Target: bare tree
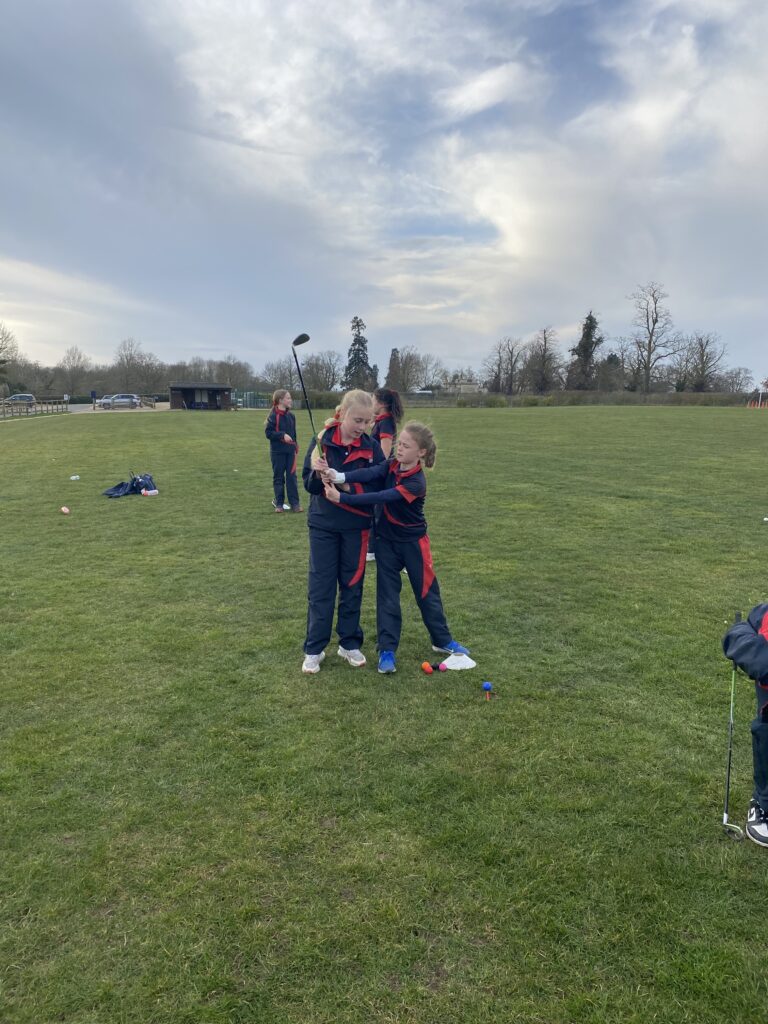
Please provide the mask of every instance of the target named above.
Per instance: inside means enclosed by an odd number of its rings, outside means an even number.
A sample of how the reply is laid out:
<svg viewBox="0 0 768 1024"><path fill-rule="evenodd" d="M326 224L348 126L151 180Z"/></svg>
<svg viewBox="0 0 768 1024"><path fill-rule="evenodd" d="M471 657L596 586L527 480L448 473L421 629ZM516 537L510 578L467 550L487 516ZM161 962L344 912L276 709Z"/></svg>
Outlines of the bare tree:
<svg viewBox="0 0 768 1024"><path fill-rule="evenodd" d="M154 393L167 385L168 369L153 353L144 351L140 343L132 338L126 338L117 346L115 359L114 372L121 389L135 392Z"/></svg>
<svg viewBox="0 0 768 1024"><path fill-rule="evenodd" d="M666 365L657 372L657 380L665 383L677 393L691 390L692 372L692 354L689 346L685 345L669 359Z"/></svg>
<svg viewBox="0 0 768 1024"><path fill-rule="evenodd" d="M18 345L13 331L0 321L0 382L3 382L7 376L7 367L10 362L18 358Z"/></svg>
<svg viewBox="0 0 768 1024"><path fill-rule="evenodd" d="M308 356L302 364L302 372L307 389L318 391L333 391L340 384L344 369L344 363L342 355L332 350L325 350Z"/></svg>
<svg viewBox="0 0 768 1024"><path fill-rule="evenodd" d="M252 382L253 376L253 369L249 363L239 360L232 354L228 354L223 359L218 361L216 372L216 382L228 384L240 390L246 390Z"/></svg>
<svg viewBox="0 0 768 1024"><path fill-rule="evenodd" d="M120 387L126 391L139 387L140 370L143 353L140 343L132 338L126 338L117 345L115 356L115 367Z"/></svg>
<svg viewBox="0 0 768 1024"><path fill-rule="evenodd" d="M482 367L486 385L489 391L510 395L520 390L520 370L525 352L527 348L521 339L505 336L498 341L484 361Z"/></svg>
<svg viewBox="0 0 768 1024"><path fill-rule="evenodd" d="M544 394L562 387L563 379L563 370L558 352L555 347L557 338L556 331L551 327L543 327L528 345L521 373L525 387L536 394Z"/></svg>
<svg viewBox="0 0 768 1024"><path fill-rule="evenodd" d="M187 368L190 382L201 382L208 381L211 376L211 361L197 355L187 362Z"/></svg>
<svg viewBox="0 0 768 1024"><path fill-rule="evenodd" d="M266 363L260 376L271 389L285 388L292 390L299 385L299 379L293 359L289 357Z"/></svg>
<svg viewBox="0 0 768 1024"><path fill-rule="evenodd" d="M411 392L419 388L422 375L422 356L414 346L405 346L399 350L400 389L405 393Z"/></svg>
<svg viewBox="0 0 768 1024"><path fill-rule="evenodd" d="M671 314L664 301L668 296L661 285L653 281L641 287L629 297L633 301L635 312L633 323L636 329L631 336L635 349L636 366L641 379L642 389L645 393L650 392L652 378L657 365L664 360L678 353L684 344L684 340L675 332Z"/></svg>
<svg viewBox="0 0 768 1024"><path fill-rule="evenodd" d="M660 379L665 380L678 392L688 391L701 392L717 390L716 385L726 349L715 334L698 332L680 339L681 344L677 352L670 357L669 361L659 375Z"/></svg>
<svg viewBox="0 0 768 1024"><path fill-rule="evenodd" d="M688 351L691 369L691 389L696 392L710 391L714 389L713 385L726 353L726 348L717 334L696 332L688 339L686 347Z"/></svg>
<svg viewBox="0 0 768 1024"><path fill-rule="evenodd" d="M426 389L430 389L441 386L441 374L445 369L440 359L426 352L421 358L421 363L419 373L419 387Z"/></svg>
<svg viewBox="0 0 768 1024"><path fill-rule="evenodd" d="M51 368L44 366L38 361L31 361L19 355L13 362L13 372L16 379L16 386L20 390L33 392L37 397L50 397L54 392L55 371Z"/></svg>
<svg viewBox="0 0 768 1024"><path fill-rule="evenodd" d="M744 367L738 367L727 369L716 376L712 390L730 393L746 393L751 389L753 382L753 376L750 370ZM768 380L762 382L761 386L764 390L768 390Z"/></svg>
<svg viewBox="0 0 768 1024"><path fill-rule="evenodd" d="M58 368L64 381L65 391L71 395L75 394L91 367L92 363L91 359L76 346L72 346L66 350Z"/></svg>

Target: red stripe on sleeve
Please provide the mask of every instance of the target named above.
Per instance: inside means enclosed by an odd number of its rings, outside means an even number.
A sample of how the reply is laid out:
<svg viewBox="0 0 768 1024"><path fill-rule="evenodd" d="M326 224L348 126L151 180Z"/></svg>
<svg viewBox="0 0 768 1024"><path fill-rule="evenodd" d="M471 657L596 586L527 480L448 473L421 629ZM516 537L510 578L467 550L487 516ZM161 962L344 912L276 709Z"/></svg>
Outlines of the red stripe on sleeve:
<svg viewBox="0 0 768 1024"><path fill-rule="evenodd" d="M406 502L410 503L416 500L418 496L410 491L405 487L401 485L397 485L395 489L399 492Z"/></svg>
<svg viewBox="0 0 768 1024"><path fill-rule="evenodd" d="M758 633L768 642L768 613L767 611L763 618Z"/></svg>

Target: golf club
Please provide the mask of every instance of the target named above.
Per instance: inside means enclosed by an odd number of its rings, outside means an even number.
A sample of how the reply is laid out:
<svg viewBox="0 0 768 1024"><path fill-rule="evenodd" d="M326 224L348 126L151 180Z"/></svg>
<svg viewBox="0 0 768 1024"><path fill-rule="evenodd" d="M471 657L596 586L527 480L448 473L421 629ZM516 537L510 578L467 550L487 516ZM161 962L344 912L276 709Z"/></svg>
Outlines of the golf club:
<svg viewBox="0 0 768 1024"><path fill-rule="evenodd" d="M296 347L304 344L310 340L309 334L303 333L296 337L292 343L292 350L306 406L309 416L314 438L317 444L317 433L313 419L311 407L306 390L301 369L296 352Z"/></svg>
<svg viewBox="0 0 768 1024"><path fill-rule="evenodd" d="M726 834L737 840L744 840L744 831L738 826L729 822L728 817L729 798L733 740L733 730L734 722L733 717L735 682L737 669L734 662L733 667L731 683L730 708L728 734L728 750L725 789L725 795L722 826ZM741 612L735 612L734 624L741 621Z"/></svg>

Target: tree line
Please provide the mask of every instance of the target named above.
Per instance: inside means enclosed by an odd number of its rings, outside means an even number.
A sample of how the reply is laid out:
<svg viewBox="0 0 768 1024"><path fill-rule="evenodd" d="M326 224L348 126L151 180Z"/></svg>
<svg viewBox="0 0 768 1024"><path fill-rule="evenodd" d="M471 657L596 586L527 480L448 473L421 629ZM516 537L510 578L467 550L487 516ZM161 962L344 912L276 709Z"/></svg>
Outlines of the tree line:
<svg viewBox="0 0 768 1024"><path fill-rule="evenodd" d="M607 341L600 332L598 318L589 310L582 323L580 336L564 356L555 329L546 325L528 340L506 336L497 341L478 367L447 368L439 358L410 345L392 349L383 383L378 366L369 362L365 322L357 315L350 322L352 337L346 360L336 350L307 351L302 360L302 373L307 390L326 393L353 388L374 389L381 384L402 392L454 390L467 383L497 394L546 394L557 390L748 392L754 379L747 368L726 366L726 347L713 332L696 331L686 334L676 330L663 286L652 280L629 296L633 310L631 330L626 336ZM118 343L113 363L97 364L76 346L70 346L56 366L45 366L24 357L12 331L0 322L0 394L27 390L37 395L133 392L145 394L164 393L172 380L227 384L239 390L271 391L279 387L298 388L299 381L294 360L289 356L267 362L259 371L231 354L217 360L199 358L166 364L131 337Z"/></svg>
<svg viewBox="0 0 768 1024"><path fill-rule="evenodd" d="M694 331L687 334L675 329L671 312L665 301L669 297L660 284L652 282L640 287L629 297L633 305L632 329L627 336L615 338L609 344L600 332L597 317L589 310L582 323L580 337L568 351L570 359L564 359L559 349L556 331L544 326L530 341L509 337L500 338L484 361L482 375L489 391L509 395L527 393L544 394L560 390L632 391L721 392L739 393L749 391L753 381L752 371L744 367L730 367L725 363L726 347L714 332Z"/></svg>

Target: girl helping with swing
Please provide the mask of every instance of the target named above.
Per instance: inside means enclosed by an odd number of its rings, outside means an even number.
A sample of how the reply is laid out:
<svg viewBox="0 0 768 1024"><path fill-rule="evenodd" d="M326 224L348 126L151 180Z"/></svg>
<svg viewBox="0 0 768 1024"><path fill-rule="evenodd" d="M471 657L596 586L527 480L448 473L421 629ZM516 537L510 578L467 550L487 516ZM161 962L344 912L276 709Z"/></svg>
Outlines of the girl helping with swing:
<svg viewBox="0 0 768 1024"><path fill-rule="evenodd" d="M367 468L343 471L328 461L316 463L321 472L326 500L342 509L363 511L379 504L383 511L377 527L377 595L378 671L383 674L397 671L395 655L400 641L402 619L400 596L402 583L401 570L405 567L418 606L435 651L467 656L470 651L454 640L448 627L434 570L424 511L426 480L423 467L431 468L435 463L436 445L431 429L420 422L409 421L402 429L395 446L395 457ZM372 489L362 492L361 483Z"/></svg>

